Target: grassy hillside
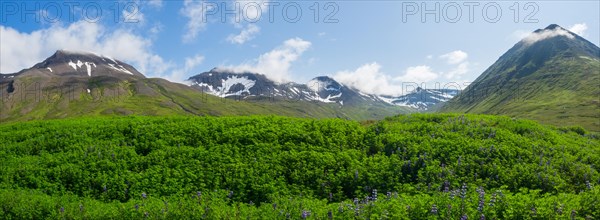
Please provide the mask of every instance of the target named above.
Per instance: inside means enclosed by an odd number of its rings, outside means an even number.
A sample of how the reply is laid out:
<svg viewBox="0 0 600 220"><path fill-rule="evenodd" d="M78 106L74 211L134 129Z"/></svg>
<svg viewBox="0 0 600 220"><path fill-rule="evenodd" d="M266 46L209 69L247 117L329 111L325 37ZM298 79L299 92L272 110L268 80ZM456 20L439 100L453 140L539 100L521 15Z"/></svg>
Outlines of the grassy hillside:
<svg viewBox="0 0 600 220"><path fill-rule="evenodd" d="M441 108L441 112L452 112L506 115L519 118L533 119L542 123L560 126L581 126L592 131L600 131L600 48L587 40L556 25L551 25L544 29L537 30L531 35L547 34L562 30L570 36L559 36L551 37L531 43L527 39L520 41L505 53L458 96L449 101Z"/></svg>
<svg viewBox="0 0 600 220"><path fill-rule="evenodd" d="M503 82L489 79L490 83L484 83L475 89L465 91L460 97L447 103L441 110L443 111L494 114L499 114L536 120L542 123L560 126L581 126L593 131L600 131L600 88L598 84L600 80L600 60L584 57L569 59L556 59L548 62L538 70L526 76L510 78L510 80ZM508 77L512 70L507 70L497 78Z"/></svg>
<svg viewBox="0 0 600 220"><path fill-rule="evenodd" d="M0 216L10 219L31 218L103 219L108 218L135 219L145 217L155 219L189 218L230 219L244 218L267 219L427 218L440 219L478 218L537 219L580 217L587 218L600 218L600 172L600 138L578 127L562 128L547 127L531 121L494 116L442 114L416 114L389 118L382 121L362 124L357 122L338 119L310 119L264 116L222 117L117 117L41 121L0 125Z"/></svg>
<svg viewBox="0 0 600 220"><path fill-rule="evenodd" d="M196 90L182 84L172 83L162 79L156 79L134 78L126 80L104 76L88 78L84 77L78 78L74 77L67 82L62 78L57 77L45 78L25 76L16 77L10 85L16 90L12 93L0 92L0 122L21 121L26 121L38 119L47 119L68 118L88 116L133 115L160 116L177 115L210 115L214 116L233 115L279 115L301 117L326 118L343 118L359 120L374 119L381 119L388 116L410 112L409 108L390 106L343 106L332 104L294 100L241 101L219 98ZM9 83L0 84L0 89L8 88Z"/></svg>

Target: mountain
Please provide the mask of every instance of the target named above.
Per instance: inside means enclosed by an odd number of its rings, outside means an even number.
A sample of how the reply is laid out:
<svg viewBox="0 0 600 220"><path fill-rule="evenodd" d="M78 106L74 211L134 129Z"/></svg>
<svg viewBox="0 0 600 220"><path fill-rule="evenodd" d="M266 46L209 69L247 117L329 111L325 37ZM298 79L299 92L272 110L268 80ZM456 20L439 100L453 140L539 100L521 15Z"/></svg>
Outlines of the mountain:
<svg viewBox="0 0 600 220"><path fill-rule="evenodd" d="M440 111L494 114L499 114L538 120L545 123L557 125L579 125L594 131L600 131L600 48L587 40L557 25L553 24L543 29L538 29L516 44L504 54L459 95L448 102L442 107Z"/></svg>
<svg viewBox="0 0 600 220"><path fill-rule="evenodd" d="M147 78L132 66L112 58L94 53L59 50L45 60L29 68L10 74L0 74L0 122L105 115L238 115L269 114L318 118L335 117L361 120L381 118L412 111L407 108L377 105L364 105L347 108L339 108L343 102L352 103L352 99L338 99L326 96L326 92L314 92L305 85L289 84L273 87L272 82L259 75L247 75L265 88L277 88L288 93L288 101L267 102L257 100L261 98L240 101L220 98L231 96L227 93L240 88L239 95L244 95L243 82L227 88L226 93L216 96L203 92L199 92L198 88L171 82L158 78ZM335 103L316 101L317 99L328 100ZM247 90L256 93L258 87ZM313 96L302 97L307 93L313 94ZM237 80L245 79L242 74ZM278 100L285 96L277 96ZM345 92L345 87L339 90ZM222 87L231 82L227 81Z"/></svg>
<svg viewBox="0 0 600 220"><path fill-rule="evenodd" d="M393 105L410 107L416 109L420 111L424 111L431 110L435 106L446 102L458 94L460 90L450 89L424 89L418 86L415 90L405 95L399 96L386 96L382 95L378 97L384 101Z"/></svg>
<svg viewBox="0 0 600 220"><path fill-rule="evenodd" d="M374 95L368 95L341 84L330 77L325 76L321 76L314 78L305 84L300 84L292 82L282 83L277 83L260 74L247 72L243 73L236 73L229 71L215 68L209 71L199 74L189 78L193 88L220 97L245 100L261 99L265 100L287 100L316 102L327 103L335 103L341 106L374 105L379 105L384 104Z"/></svg>
<svg viewBox="0 0 600 220"><path fill-rule="evenodd" d="M194 76L188 79L192 86L200 91L205 92L220 97L241 100L265 100L274 101L291 100L326 103L334 103L343 108L348 108L367 105L376 106L380 106L389 108L394 106L403 107L412 111L425 111L436 105L447 101L457 94L459 90L447 89L426 89L418 88L405 95L397 96L376 95L363 93L356 89L346 86L327 76L321 76L313 78L305 84L300 84L291 82L285 83L277 83L260 74L247 72L237 73L215 68L211 70Z"/></svg>

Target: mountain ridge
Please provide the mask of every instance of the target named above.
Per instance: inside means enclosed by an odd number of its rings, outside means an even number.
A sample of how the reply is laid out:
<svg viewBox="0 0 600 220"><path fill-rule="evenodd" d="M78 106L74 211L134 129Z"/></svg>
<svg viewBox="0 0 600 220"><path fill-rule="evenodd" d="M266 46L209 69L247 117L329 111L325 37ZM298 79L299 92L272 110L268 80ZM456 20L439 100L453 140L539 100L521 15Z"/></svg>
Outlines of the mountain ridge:
<svg viewBox="0 0 600 220"><path fill-rule="evenodd" d="M600 131L600 99L600 90L597 83L600 79L600 48L587 40L557 25L550 25L543 29L538 29L517 43L506 52L459 95L450 100L440 110L444 112L461 112L468 113L501 114L532 119L555 125L579 125L594 131Z"/></svg>

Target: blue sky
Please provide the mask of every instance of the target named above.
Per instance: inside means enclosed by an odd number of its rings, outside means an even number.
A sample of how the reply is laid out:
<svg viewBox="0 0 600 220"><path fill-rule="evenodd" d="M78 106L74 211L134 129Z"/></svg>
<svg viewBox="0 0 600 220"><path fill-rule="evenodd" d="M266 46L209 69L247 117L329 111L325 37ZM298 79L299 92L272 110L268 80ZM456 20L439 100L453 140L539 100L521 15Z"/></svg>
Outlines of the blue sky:
<svg viewBox="0 0 600 220"><path fill-rule="evenodd" d="M381 94L397 94L403 92L403 86L412 83L424 84L428 88L453 82L463 87L478 76L501 55L530 32L554 23L579 34L598 46L600 39L600 3L596 1L557 1L525 2L512 1L480 2L413 1L238 1L238 8L235 1L154 1L90 1L80 2L46 1L1 1L0 6L0 73L10 73L29 67L51 55L58 49L90 51L111 56L130 63L149 77L161 77L181 83L189 77L216 67L236 71L253 71L262 73L279 82L294 81L303 83L316 76L327 75L365 92ZM298 8L302 14L297 16Z"/></svg>

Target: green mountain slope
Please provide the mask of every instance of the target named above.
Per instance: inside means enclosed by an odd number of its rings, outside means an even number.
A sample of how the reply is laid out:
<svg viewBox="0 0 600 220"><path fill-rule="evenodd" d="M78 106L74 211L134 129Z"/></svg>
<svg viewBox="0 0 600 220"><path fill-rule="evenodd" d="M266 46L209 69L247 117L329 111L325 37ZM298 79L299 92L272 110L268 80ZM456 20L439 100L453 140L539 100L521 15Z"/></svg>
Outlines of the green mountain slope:
<svg viewBox="0 0 600 220"><path fill-rule="evenodd" d="M361 120L382 118L393 115L411 112L410 108L384 105L368 105L341 107L340 105L298 100L258 100L240 101L224 99L198 91L186 85L174 83L161 79L145 77L134 68L114 59L90 53L63 51L57 51L54 55L30 68L11 75L0 75L0 122L15 121L24 121L36 119L47 119L106 115L255 115L281 115L301 117L330 118L344 118Z"/></svg>
<svg viewBox="0 0 600 220"><path fill-rule="evenodd" d="M469 219L478 219L482 214L488 219L561 219L575 216L594 219L600 218L600 172L600 141L597 136L580 129L558 129L526 120L514 120L508 117L478 115L414 114L389 118L370 125L339 119L320 120L282 117L124 117L52 120L0 125L0 215L10 219L78 218L97 219L136 219L145 217L155 219L225 219L234 217L256 219L300 219L303 212L312 212L311 218L360 219L377 219L383 216L392 219L458 219L466 215Z"/></svg>
<svg viewBox="0 0 600 220"><path fill-rule="evenodd" d="M594 131L600 131L600 48L579 36L564 29L557 25L551 25L546 28L534 32L528 37L519 42L503 55L458 96L448 102L440 110L444 112L457 112L499 114L523 118L533 119L544 123L556 125L579 125Z"/></svg>

